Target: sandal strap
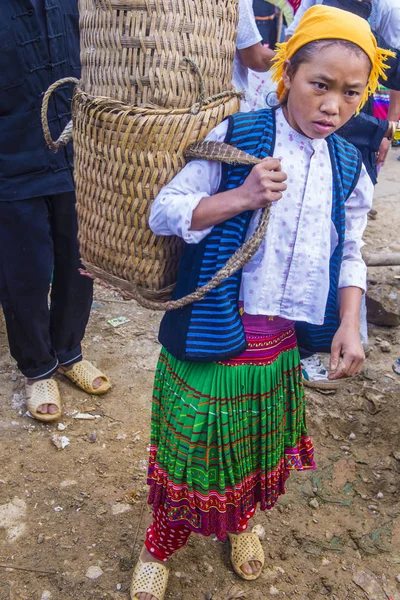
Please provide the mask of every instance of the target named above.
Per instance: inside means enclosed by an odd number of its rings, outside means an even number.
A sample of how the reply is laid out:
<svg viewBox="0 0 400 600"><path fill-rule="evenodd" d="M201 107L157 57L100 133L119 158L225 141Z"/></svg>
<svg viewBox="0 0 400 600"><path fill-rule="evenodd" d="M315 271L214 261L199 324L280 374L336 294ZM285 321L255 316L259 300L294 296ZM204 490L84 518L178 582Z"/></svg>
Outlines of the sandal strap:
<svg viewBox="0 0 400 600"><path fill-rule="evenodd" d="M76 363L67 371L62 371L62 374L85 391L91 393L97 393L100 391L104 384L108 384L107 390L110 385L109 379L100 370L87 360L83 360ZM98 378L103 379L104 383L98 388L94 389L93 384L94 380Z"/></svg>
<svg viewBox="0 0 400 600"><path fill-rule="evenodd" d="M140 557L134 572L130 591L132 600L136 600L136 594L141 593L145 593L153 595L158 600L164 600L168 579L169 571L167 567L155 562L143 562Z"/></svg>
<svg viewBox="0 0 400 600"><path fill-rule="evenodd" d="M37 418L44 420L55 419L58 417L61 412L61 400L57 383L53 379L44 379L36 381L29 385L26 385L26 405L31 414ZM53 415L37 413L37 409L44 404L52 404L57 406L59 410L56 414Z"/></svg>
<svg viewBox="0 0 400 600"><path fill-rule="evenodd" d="M229 534L229 537L231 545L231 555L232 563L235 563L236 568L240 569L243 564L251 560L260 562L262 567L264 566L265 556L258 535L251 533L244 533L242 534Z"/></svg>

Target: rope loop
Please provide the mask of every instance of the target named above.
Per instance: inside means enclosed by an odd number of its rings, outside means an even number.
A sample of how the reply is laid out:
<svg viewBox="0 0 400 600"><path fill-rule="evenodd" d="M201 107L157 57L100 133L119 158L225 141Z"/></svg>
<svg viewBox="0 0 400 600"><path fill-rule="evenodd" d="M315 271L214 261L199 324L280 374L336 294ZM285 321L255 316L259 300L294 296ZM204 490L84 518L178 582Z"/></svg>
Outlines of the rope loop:
<svg viewBox="0 0 400 600"><path fill-rule="evenodd" d="M59 137L55 142L52 138L48 122L48 105L52 94L59 86L68 83L80 84L80 80L73 77L67 77L59 80L52 84L45 93L43 99L41 113L42 128L45 140L48 147L55 152L56 152L62 147L66 146L72 137L72 121L69 122Z"/></svg>

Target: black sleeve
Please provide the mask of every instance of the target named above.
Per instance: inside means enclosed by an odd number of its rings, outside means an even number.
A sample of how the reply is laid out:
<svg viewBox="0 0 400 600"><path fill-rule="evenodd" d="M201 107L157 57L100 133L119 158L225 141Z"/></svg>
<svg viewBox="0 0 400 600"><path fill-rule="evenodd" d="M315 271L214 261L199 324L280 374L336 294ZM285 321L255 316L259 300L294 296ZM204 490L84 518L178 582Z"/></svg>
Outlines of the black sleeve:
<svg viewBox="0 0 400 600"><path fill-rule="evenodd" d="M361 112L358 116L354 116L343 126L336 132L345 139L361 150L367 148L372 152L377 152L388 128L388 121L371 116L363 112Z"/></svg>
<svg viewBox="0 0 400 600"><path fill-rule="evenodd" d="M396 53L396 57L389 57L385 63L390 67L384 71L386 76L387 76L387 80L381 78L380 81L381 84L388 88L396 91L400 91L400 50L392 47L388 44L380 34L375 31L372 31L376 39L378 46L382 48L389 49Z"/></svg>

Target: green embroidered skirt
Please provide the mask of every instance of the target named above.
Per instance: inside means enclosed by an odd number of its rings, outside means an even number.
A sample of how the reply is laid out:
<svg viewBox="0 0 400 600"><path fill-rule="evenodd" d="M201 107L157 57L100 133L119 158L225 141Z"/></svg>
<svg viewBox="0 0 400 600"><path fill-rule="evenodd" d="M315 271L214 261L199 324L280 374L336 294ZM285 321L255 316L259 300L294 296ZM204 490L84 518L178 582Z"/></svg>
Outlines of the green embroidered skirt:
<svg viewBox="0 0 400 600"><path fill-rule="evenodd" d="M301 369L294 328L272 335L247 334L248 349L243 355L223 363L201 363L180 361L171 356L164 348L161 352L155 376L152 412L151 439L148 480L150 487L149 503L155 508L165 505L171 526L184 525L204 535L216 534L219 539L225 539L226 533L238 531L241 519L259 504L262 510L273 507L280 494L284 493L284 485L291 469L311 469L315 467L311 442L306 431L304 390L301 381Z"/></svg>

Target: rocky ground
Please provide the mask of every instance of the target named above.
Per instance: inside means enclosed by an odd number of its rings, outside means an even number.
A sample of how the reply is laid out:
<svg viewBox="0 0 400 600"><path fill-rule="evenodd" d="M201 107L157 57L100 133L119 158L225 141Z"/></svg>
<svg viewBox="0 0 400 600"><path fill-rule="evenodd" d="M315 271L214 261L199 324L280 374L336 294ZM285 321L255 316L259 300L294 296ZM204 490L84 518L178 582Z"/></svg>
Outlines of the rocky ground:
<svg viewBox="0 0 400 600"><path fill-rule="evenodd" d="M115 386L104 398L89 397L61 377L59 381L64 403L62 426L41 424L26 415L23 381L9 355L3 317L0 322L0 600L126 600L132 571L151 512L146 504L146 450L148 442L152 379L159 349L156 340L159 315L123 301L115 294L96 287L96 297L85 342L85 355L110 375ZM400 353L400 328L370 326L370 352L362 375L348 383L336 395L308 394L309 427L316 449L318 471L292 475L286 493L274 510L254 517L266 554L266 565L261 578L250 584L239 579L232 572L226 546L212 538L191 537L188 546L172 559L167 598L177 600L262 600L272 598L352 600L400 600L400 451L399 436L400 378L391 371L392 362ZM391 249L399 251L400 209L398 191L400 165L393 150L376 192L377 219L369 222L366 238L368 251ZM400 267L370 268L371 289L381 289L395 315L399 293ZM70 445L58 450L51 438L56 434L67 437ZM114 329L107 320L124 315L130 321Z"/></svg>

